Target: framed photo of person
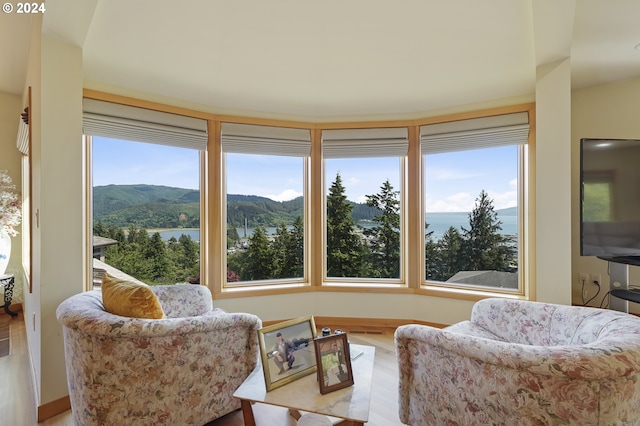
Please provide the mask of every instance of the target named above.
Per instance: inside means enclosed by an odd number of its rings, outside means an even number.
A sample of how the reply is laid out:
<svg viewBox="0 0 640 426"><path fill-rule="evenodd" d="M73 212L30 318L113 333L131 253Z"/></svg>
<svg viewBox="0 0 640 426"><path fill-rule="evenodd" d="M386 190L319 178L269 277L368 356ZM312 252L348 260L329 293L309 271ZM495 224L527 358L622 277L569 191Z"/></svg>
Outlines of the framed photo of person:
<svg viewBox="0 0 640 426"><path fill-rule="evenodd" d="M319 386L321 394L325 394L354 384L349 345L346 333L340 333L322 337L315 338L315 347Z"/></svg>
<svg viewBox="0 0 640 426"><path fill-rule="evenodd" d="M258 331L258 335L264 376L267 391L280 387L307 375L317 371L313 342L316 337L316 329L313 316L307 316L264 327Z"/></svg>

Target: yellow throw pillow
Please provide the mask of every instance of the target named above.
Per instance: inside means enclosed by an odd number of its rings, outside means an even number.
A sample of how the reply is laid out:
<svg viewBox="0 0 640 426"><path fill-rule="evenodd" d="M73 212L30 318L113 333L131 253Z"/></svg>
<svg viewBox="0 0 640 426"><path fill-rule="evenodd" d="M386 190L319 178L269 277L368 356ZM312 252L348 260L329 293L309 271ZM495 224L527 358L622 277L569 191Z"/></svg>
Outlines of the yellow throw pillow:
<svg viewBox="0 0 640 426"><path fill-rule="evenodd" d="M105 273L102 280L102 294L103 304L106 311L117 315L136 318L160 319L165 317L163 310L155 294L149 286L122 279L117 278Z"/></svg>

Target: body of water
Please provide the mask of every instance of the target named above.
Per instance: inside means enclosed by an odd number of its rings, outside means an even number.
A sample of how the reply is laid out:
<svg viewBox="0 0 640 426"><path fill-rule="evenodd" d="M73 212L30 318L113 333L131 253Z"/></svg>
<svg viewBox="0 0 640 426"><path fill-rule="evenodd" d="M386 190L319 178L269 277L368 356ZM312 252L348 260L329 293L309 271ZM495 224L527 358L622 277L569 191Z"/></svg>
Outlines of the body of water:
<svg viewBox="0 0 640 426"><path fill-rule="evenodd" d="M462 233L462 227L469 229L469 213L464 212L448 213L435 212L426 214L426 221L429 225L427 231L433 231L433 236L434 240L439 240L448 229L452 226ZM498 220L502 222L502 229L499 233L507 235L517 235L517 215L500 215L498 212Z"/></svg>
<svg viewBox="0 0 640 426"><path fill-rule="evenodd" d="M181 235L185 234L191 237L195 241L200 241L200 231L196 229L180 229L176 230L156 231L149 231L150 235L156 232L159 232L161 237L164 241L167 241L173 237L179 239Z"/></svg>
<svg viewBox="0 0 640 426"><path fill-rule="evenodd" d="M439 212L435 213L426 213L426 221L429 225L428 231L433 231L433 239L438 241L451 225L462 232L462 227L469 229L469 213L464 212L446 213ZM501 233L507 235L517 235L517 215L500 215L498 212L498 218L502 223L502 228ZM175 230L159 231L162 239L166 241L173 237L179 239L182 234L189 235L195 241L200 241L199 230L186 229L182 230ZM246 236L244 228L237 228L238 235L242 238L249 238L253 233L253 228L247 228ZM274 235L276 231L275 227L266 228L268 235Z"/></svg>

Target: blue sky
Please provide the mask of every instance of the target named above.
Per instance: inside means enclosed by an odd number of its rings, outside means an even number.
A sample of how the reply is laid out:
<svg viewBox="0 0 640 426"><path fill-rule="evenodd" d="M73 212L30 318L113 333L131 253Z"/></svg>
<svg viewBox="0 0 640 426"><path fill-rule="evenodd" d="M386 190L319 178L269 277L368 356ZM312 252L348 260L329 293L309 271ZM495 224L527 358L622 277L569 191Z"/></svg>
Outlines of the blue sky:
<svg viewBox="0 0 640 426"><path fill-rule="evenodd" d="M432 212L449 212L470 211L481 190L487 191L497 209L515 206L517 201L516 183L517 171L517 150L514 146L457 153L438 154L427 157L425 183L427 189L426 210ZM152 184L197 189L199 181L199 163L197 151L156 145L93 137L93 186L113 184ZM281 201L292 199L303 194L302 172L304 160L293 157L266 157L250 155L227 154L227 192L233 194L258 195ZM378 193L382 184L387 178L395 189L400 189L399 160L387 158L328 160L325 169L327 189L335 179L336 173L340 173L349 201L365 202L367 195Z"/></svg>
<svg viewBox="0 0 640 426"><path fill-rule="evenodd" d="M93 137L93 186L100 186L114 184L122 185L129 184L148 184L169 186L192 189L197 189L199 185L199 160L198 151L189 149L182 149L160 145L116 140L98 137Z"/></svg>

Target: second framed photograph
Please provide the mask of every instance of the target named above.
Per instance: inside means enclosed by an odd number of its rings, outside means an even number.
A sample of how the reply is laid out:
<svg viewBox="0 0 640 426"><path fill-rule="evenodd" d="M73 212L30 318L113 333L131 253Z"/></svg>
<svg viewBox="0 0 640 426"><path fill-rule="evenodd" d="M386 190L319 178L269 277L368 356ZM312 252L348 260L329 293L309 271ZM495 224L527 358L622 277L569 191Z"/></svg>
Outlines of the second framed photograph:
<svg viewBox="0 0 640 426"><path fill-rule="evenodd" d="M316 360L313 342L316 336L316 329L313 316L307 316L264 327L258 331L259 342L263 369L267 391L277 388L312 373L316 372Z"/></svg>
<svg viewBox="0 0 640 426"><path fill-rule="evenodd" d="M346 333L340 333L322 337L316 338L315 343L315 347L319 386L321 395L355 384L352 371L349 345Z"/></svg>

